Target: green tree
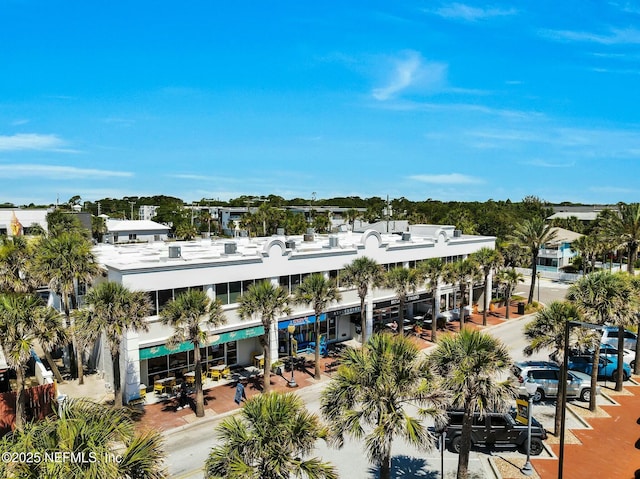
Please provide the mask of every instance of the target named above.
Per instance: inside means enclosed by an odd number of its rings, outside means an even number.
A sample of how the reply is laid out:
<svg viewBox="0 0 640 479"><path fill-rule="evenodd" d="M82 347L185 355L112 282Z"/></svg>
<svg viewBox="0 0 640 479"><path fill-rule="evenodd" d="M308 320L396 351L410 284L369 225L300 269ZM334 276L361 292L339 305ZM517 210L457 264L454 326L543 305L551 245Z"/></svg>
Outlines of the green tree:
<svg viewBox="0 0 640 479"><path fill-rule="evenodd" d="M444 281L458 287L459 291L459 304L456 305L459 309L460 327L462 329L465 323L465 301L467 294L468 285L474 281L478 277L479 273L478 266L472 258L468 258L461 261L456 261L445 265L442 276ZM468 299L467 304L472 303Z"/></svg>
<svg viewBox="0 0 640 479"><path fill-rule="evenodd" d="M392 465L391 447L394 440L399 437L420 450L427 451L434 447L434 438L422 422L423 417L431 417L439 423L443 420L443 414L448 395L438 385L426 360L412 341L402 336L381 333L373 335L362 349L347 348L343 354L340 366L321 396L321 410L335 436L336 445L342 448L345 434L359 441L363 440L369 461L380 468L379 479L389 479Z"/></svg>
<svg viewBox="0 0 640 479"><path fill-rule="evenodd" d="M524 282L524 278L522 274L516 271L515 268L504 268L497 273L497 282L503 287L506 305L506 312L505 316L508 320L510 317L510 308L511 298L518 284Z"/></svg>
<svg viewBox="0 0 640 479"><path fill-rule="evenodd" d="M122 407L123 402L120 360L121 342L128 331L149 331L146 318L151 312L151 306L147 293L140 291L132 291L118 282L107 281L99 284L88 291L85 297L85 302L90 314L85 315L81 324L76 324L77 328L93 331L96 336L101 333L105 334L107 344L111 355L114 381L114 399L116 407Z"/></svg>
<svg viewBox="0 0 640 479"><path fill-rule="evenodd" d="M282 315L291 313L291 309L288 305L289 297L288 293L280 286L275 286L268 280L266 280L249 286L248 290L241 298L238 313L241 319L250 319L258 315L264 328L264 334L260 336L260 343L263 349L264 359L264 385L263 392L267 394L270 390L271 360L271 336L270 332L278 317Z"/></svg>
<svg viewBox="0 0 640 479"><path fill-rule="evenodd" d="M406 298L409 292L415 292L417 288L420 278L416 270L397 266L386 272L384 276L384 284L395 292L399 302L399 326L398 331L403 335L403 329Z"/></svg>
<svg viewBox="0 0 640 479"><path fill-rule="evenodd" d="M0 477L39 479L78 478L124 479L164 479L168 476L163 466L164 453L162 436L159 432L153 431L138 432L128 409L117 409L83 399L67 399L52 416L42 421L28 423L22 430L17 430L0 440L0 449L4 452L23 454L27 451L35 458L37 453L42 459L54 452L61 454L73 454L85 460L79 460L0 462Z"/></svg>
<svg viewBox="0 0 640 479"><path fill-rule="evenodd" d="M618 215L609 215L607 220L603 226L603 234L617 243L626 247L628 258L627 270L630 274L634 274L634 268L638 253L638 246L640 242L640 203L634 203L630 204L618 203Z"/></svg>
<svg viewBox="0 0 640 479"><path fill-rule="evenodd" d="M512 362L506 346L494 337L465 327L458 335L442 337L435 350L428 356L428 360L442 378L442 388L452 394L451 407L464 410L462 428L459 446L459 457L457 475L458 479L466 479L468 475L468 466L471 441L471 430L474 413L478 411L481 415L486 411L507 409L515 396L515 390L511 381L498 382L495 378L502 374L506 374Z"/></svg>
<svg viewBox="0 0 640 479"><path fill-rule="evenodd" d="M441 258L431 258L419 264L418 271L418 275L425 281L427 290L432 295L431 314L431 342L437 342L437 322L438 318L437 297L438 284L442 277L444 265Z"/></svg>
<svg viewBox="0 0 640 479"><path fill-rule="evenodd" d="M633 290L624 276L620 274L612 274L606 271L599 271L579 278L568 290L566 298L575 305L582 317L589 323L600 325L610 322L618 324L624 335L624 325L629 323L633 312ZM597 385L599 358L599 350L597 346L594 350L591 380L591 390L595 392ZM591 411L596 411L596 395L592 393L589 407ZM619 342L619 349L622 349L622 342ZM623 374L617 374L619 381ZM618 371L623 371L619 364ZM620 385L621 390L622 383L618 381Z"/></svg>
<svg viewBox="0 0 640 479"><path fill-rule="evenodd" d="M94 278L101 270L92 251L92 245L86 236L76 231L62 232L55 236L49 236L40 243L37 250L34 263L34 275L48 285L50 290L60 297L66 320L66 326L72 326L71 322L70 311L77 308L76 293L76 288L79 283L90 284ZM72 374L76 375L80 384L84 384L83 373L83 351L77 347L75 336L72 330L71 337L73 346L70 352L75 351L76 372L72 366ZM69 358L74 358L72 353Z"/></svg>
<svg viewBox="0 0 640 479"><path fill-rule="evenodd" d="M246 402L240 415L228 418L215 430L222 444L213 448L205 464L205 477L209 479L219 478L232 479L256 478L265 479L288 479L292 477L315 479L337 479L337 473L332 465L321 461L317 457L306 459L312 452L318 439L326 439L329 433L317 416L308 412L302 400L294 394L271 393L255 396Z"/></svg>
<svg viewBox="0 0 640 479"><path fill-rule="evenodd" d="M320 317L327 308L329 304L335 301L340 301L342 297L334 281L326 279L321 273L314 273L304 278L293 293L293 299L295 303L309 305L313 308L315 317L314 327L315 345L315 380L321 380L320 363L320 345L321 341L320 328Z"/></svg>
<svg viewBox="0 0 640 479"><path fill-rule="evenodd" d="M61 384L63 380L56 363L51 355L51 351L68 341L67 332L63 325L62 316L60 312L51 307L46 307L39 311L39 313L32 318L35 338L40 345L47 361L56 379Z"/></svg>
<svg viewBox="0 0 640 479"><path fill-rule="evenodd" d="M202 384L202 363L200 348L208 345L211 332L227 322L222 307L220 300L212 301L203 290L189 289L168 302L160 312L160 317L163 323L172 326L175 332L166 343L171 347L186 341L191 342L193 349L195 372L196 406L196 417L204 417L204 398Z"/></svg>
<svg viewBox="0 0 640 479"><path fill-rule="evenodd" d="M534 353L545 350L551 349L557 352L557 357L561 364L561 377L564 354L568 353L564 349L564 340L566 323L569 321L576 321L580 320L579 314L577 308L572 304L568 302L553 301L545 308L537 312L534 320L525 326L524 333L526 339L528 343L524 350L525 355L529 356ZM564 403L565 385L560 381L557 395L554 428L554 435L558 436L561 425L561 408Z"/></svg>
<svg viewBox="0 0 640 479"><path fill-rule="evenodd" d="M361 341L363 345L367 339L366 330L366 314L365 301L370 288L379 286L383 280L383 271L380 265L373 259L363 256L354 260L344 268L343 272L342 279L346 285L357 287L357 293L360 300L361 334Z"/></svg>
<svg viewBox="0 0 640 479"><path fill-rule="evenodd" d="M32 244L24 236L15 236L11 238L4 237L0 239L0 291L23 293L30 292L34 292L39 285L37 280L32 273L32 263L31 259L35 252Z"/></svg>
<svg viewBox="0 0 640 479"><path fill-rule="evenodd" d="M25 372L28 361L31 357L31 351L35 344L36 337L33 326L33 318L40 313L39 311L43 306L41 299L37 296L32 294L13 294L0 294L0 345L4 353L8 365L15 370L17 383L16 406L16 420L15 425L18 429L22 428L25 420L25 402L26 398L25 387Z"/></svg>
<svg viewBox="0 0 640 479"><path fill-rule="evenodd" d="M528 299L528 304L532 304L535 287L539 250L547 243L555 239L556 235L556 231L550 225L545 223L543 218L539 217L535 217L529 220L526 220L516 226L513 234L510 239L528 251L531 259L531 284Z"/></svg>
<svg viewBox="0 0 640 479"><path fill-rule="evenodd" d="M49 237L55 237L64 233L77 233L85 237L89 237L89 231L84 228L76 214L68 211L64 211L60 209L56 209L46 214L46 220Z"/></svg>
<svg viewBox="0 0 640 479"><path fill-rule="evenodd" d="M483 326L487 326L487 315L489 307L490 294L488 280L489 275L502 265L503 259L497 250L488 247L484 247L472 254L472 257L479 266L483 275L484 293L483 316Z"/></svg>

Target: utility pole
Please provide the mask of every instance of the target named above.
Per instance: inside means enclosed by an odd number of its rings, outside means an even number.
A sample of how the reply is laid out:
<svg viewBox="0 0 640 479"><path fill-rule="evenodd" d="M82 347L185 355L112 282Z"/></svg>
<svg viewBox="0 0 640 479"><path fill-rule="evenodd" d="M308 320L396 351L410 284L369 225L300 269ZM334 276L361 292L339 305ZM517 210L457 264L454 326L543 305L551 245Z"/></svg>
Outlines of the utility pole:
<svg viewBox="0 0 640 479"><path fill-rule="evenodd" d="M97 202L97 215L99 216L101 213L101 206L100 202Z"/></svg>
<svg viewBox="0 0 640 479"><path fill-rule="evenodd" d="M134 206L136 202L134 201L130 201L129 203L131 206L131 214L130 219L133 220L134 218L133 219L134 210Z"/></svg>

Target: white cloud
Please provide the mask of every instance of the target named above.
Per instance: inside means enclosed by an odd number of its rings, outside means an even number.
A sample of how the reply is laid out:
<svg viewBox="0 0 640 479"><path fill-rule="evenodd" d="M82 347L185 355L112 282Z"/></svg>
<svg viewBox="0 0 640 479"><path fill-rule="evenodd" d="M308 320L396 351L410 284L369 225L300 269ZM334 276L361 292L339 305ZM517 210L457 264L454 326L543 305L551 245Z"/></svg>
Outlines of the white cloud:
<svg viewBox="0 0 640 479"><path fill-rule="evenodd" d="M27 119L17 119L11 122L12 127L13 126L18 126L23 125L28 123L30 121Z"/></svg>
<svg viewBox="0 0 640 479"><path fill-rule="evenodd" d="M456 173L452 173L450 174L426 175L412 175L408 177L409 179L425 183L442 184L480 184L484 182L482 179Z"/></svg>
<svg viewBox="0 0 640 479"><path fill-rule="evenodd" d="M570 168L575 167L576 164L575 161L560 163L551 162L546 160L537 159L535 160L530 160L522 163L528 165L540 167L551 168Z"/></svg>
<svg viewBox="0 0 640 479"><path fill-rule="evenodd" d="M414 51L408 51L399 57L391 60L392 65L390 75L386 80L384 86L373 89L372 94L375 99L382 101L392 98L401 92L409 89L422 91L432 89L441 88L445 81L447 70L447 65L442 63L430 62L425 62L419 53Z"/></svg>
<svg viewBox="0 0 640 479"><path fill-rule="evenodd" d="M61 148L67 143L55 135L30 134L18 134L10 136L0 136L0 151L34 150L63 151L68 151Z"/></svg>
<svg viewBox="0 0 640 479"><path fill-rule="evenodd" d="M46 177L52 179L94 178L98 179L106 177L132 177L134 173L122 171L116 171L73 167L36 164L2 164L0 167L0 178Z"/></svg>
<svg viewBox="0 0 640 479"><path fill-rule="evenodd" d="M482 20L494 17L515 15L517 13L517 9L504 9L488 7L484 8L475 7L459 3L456 3L431 11L439 16L450 19L460 19L468 21L475 21Z"/></svg>
<svg viewBox="0 0 640 479"><path fill-rule="evenodd" d="M561 41L571 41L595 43L605 45L634 44L640 44L640 30L632 28L623 29L611 28L609 32L604 34L600 34L591 32L564 30L541 30L539 34L552 40Z"/></svg>

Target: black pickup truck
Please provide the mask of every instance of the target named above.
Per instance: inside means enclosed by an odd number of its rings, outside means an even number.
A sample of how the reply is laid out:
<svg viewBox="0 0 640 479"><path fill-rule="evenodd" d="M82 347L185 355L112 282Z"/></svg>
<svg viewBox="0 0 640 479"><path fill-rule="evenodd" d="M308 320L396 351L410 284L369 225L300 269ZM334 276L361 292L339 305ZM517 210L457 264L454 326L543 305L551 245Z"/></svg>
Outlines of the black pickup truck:
<svg viewBox="0 0 640 479"><path fill-rule="evenodd" d="M482 416L477 412L474 417L471 436L471 446L483 446L491 448L517 448L526 453L527 435L527 426L514 420L517 413L513 410L505 413L485 412ZM463 411L447 411L449 422L439 433L446 432L445 443L452 452L459 452L462 426ZM544 449L542 441L547 438L547 433L543 426L534 418L532 422L530 455L540 455Z"/></svg>

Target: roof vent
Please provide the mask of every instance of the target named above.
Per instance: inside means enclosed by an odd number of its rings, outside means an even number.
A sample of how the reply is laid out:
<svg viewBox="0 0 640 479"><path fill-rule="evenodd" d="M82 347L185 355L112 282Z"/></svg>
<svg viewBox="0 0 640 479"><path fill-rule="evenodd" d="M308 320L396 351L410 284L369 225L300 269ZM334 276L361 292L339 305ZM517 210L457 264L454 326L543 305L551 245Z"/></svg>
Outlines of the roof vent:
<svg viewBox="0 0 640 479"><path fill-rule="evenodd" d="M228 242L229 243L224 243L224 250L225 254L235 254L237 251L237 245L236 243Z"/></svg>
<svg viewBox="0 0 640 479"><path fill-rule="evenodd" d="M169 246L168 251L169 258L173 258L173 259L182 257L181 256L181 247L179 246Z"/></svg>
<svg viewBox="0 0 640 479"><path fill-rule="evenodd" d="M407 232L403 232L402 235L402 241L410 241L411 239L411 233Z"/></svg>
<svg viewBox="0 0 640 479"><path fill-rule="evenodd" d="M315 229L310 227L311 228L307 228L306 233L307 234L311 234L312 236L315 232Z"/></svg>
<svg viewBox="0 0 640 479"><path fill-rule="evenodd" d="M304 234L303 238L304 242L313 242L314 240L314 234L310 234L306 233L308 234Z"/></svg>
<svg viewBox="0 0 640 479"><path fill-rule="evenodd" d="M457 238L461 237L462 233L462 231L458 229L455 229L453 233L453 237L457 237Z"/></svg>
<svg viewBox="0 0 640 479"><path fill-rule="evenodd" d="M329 236L329 247L332 248L337 248L339 245L339 238L336 236Z"/></svg>
<svg viewBox="0 0 640 479"><path fill-rule="evenodd" d="M287 240L285 243L286 248L293 250L295 250L295 248L296 244L294 240Z"/></svg>
<svg viewBox="0 0 640 479"><path fill-rule="evenodd" d="M276 233L279 236L284 236L285 232L284 228L277 228Z"/></svg>

